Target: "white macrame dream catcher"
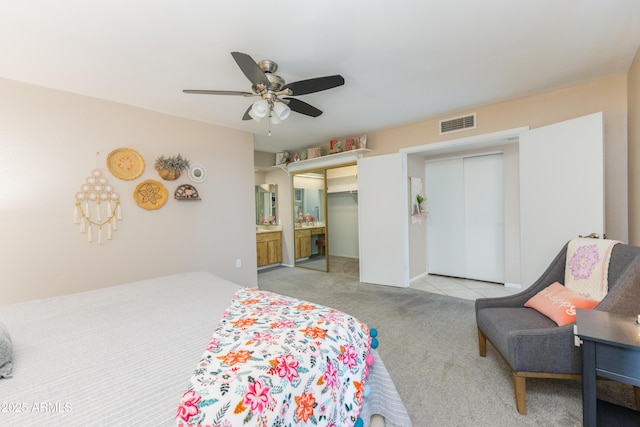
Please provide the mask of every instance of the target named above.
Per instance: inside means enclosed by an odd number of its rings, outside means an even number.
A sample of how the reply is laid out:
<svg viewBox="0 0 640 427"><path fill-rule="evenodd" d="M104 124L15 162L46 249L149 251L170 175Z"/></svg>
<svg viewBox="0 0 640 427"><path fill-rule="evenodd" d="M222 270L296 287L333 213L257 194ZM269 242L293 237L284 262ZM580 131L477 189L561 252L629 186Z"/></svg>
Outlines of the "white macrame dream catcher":
<svg viewBox="0 0 640 427"><path fill-rule="evenodd" d="M80 233L87 233L87 238L88 242L93 242L93 232L92 228L95 226L98 232L98 243L103 244L103 228L106 227L106 239L112 240L112 231L117 231L117 220L121 220L120 196L108 182L99 169L93 169L90 175L75 196L74 223L80 225ZM101 209L101 204L106 207Z"/></svg>

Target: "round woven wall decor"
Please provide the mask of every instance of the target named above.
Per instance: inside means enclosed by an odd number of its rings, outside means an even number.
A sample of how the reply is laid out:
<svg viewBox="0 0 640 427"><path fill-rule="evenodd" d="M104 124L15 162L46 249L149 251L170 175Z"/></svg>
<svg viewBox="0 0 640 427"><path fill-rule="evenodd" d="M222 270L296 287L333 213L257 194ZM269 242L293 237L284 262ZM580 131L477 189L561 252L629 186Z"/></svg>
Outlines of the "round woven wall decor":
<svg viewBox="0 0 640 427"><path fill-rule="evenodd" d="M118 148L109 153L106 161L108 170L117 178L124 180L132 180L139 177L143 173L145 166L144 161L140 154L134 150L129 148Z"/></svg>
<svg viewBox="0 0 640 427"><path fill-rule="evenodd" d="M154 180L145 180L136 186L133 196L138 206L148 210L153 210L161 208L167 201L168 197L168 192L162 183Z"/></svg>

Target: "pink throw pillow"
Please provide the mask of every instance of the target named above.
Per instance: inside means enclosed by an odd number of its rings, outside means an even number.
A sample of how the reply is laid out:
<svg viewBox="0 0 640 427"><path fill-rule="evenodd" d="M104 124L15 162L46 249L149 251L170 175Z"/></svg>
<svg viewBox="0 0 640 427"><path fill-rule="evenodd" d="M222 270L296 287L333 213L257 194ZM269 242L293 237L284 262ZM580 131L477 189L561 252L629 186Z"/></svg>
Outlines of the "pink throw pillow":
<svg viewBox="0 0 640 427"><path fill-rule="evenodd" d="M577 294L564 286L558 282L556 282L541 291L525 303L525 306L534 309L548 317L560 326L566 325L575 322L576 314L576 308L591 309L595 308L599 303L599 301L588 299Z"/></svg>

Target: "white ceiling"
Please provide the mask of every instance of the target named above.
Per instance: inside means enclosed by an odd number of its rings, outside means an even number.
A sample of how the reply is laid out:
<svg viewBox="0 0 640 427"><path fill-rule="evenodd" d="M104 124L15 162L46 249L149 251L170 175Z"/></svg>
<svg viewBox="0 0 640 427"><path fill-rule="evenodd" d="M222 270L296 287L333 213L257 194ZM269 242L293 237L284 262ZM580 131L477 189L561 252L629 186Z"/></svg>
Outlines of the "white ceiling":
<svg viewBox="0 0 640 427"><path fill-rule="evenodd" d="M479 106L626 72L640 44L640 0L369 0L225 0L111 0L107 2L80 0L0 0L0 77L12 79L119 102L174 115L253 132L256 150L272 152L302 147L470 109ZM184 94L181 89L206 89L250 91L250 84L229 53L235 50L249 54L254 60L271 59L279 64L278 74L288 82L339 73L347 80L344 86L298 98L325 112L318 119L294 113L281 124L272 126L272 136L268 136L268 123L240 120L253 98Z"/></svg>

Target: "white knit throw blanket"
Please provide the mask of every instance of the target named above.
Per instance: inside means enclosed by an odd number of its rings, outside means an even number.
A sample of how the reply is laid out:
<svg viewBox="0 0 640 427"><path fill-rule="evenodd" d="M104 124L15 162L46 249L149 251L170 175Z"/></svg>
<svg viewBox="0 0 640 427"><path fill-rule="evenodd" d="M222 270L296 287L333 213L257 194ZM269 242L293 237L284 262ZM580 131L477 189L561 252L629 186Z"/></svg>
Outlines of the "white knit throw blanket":
<svg viewBox="0 0 640 427"><path fill-rule="evenodd" d="M611 253L613 246L620 242L613 240L605 240L586 238L580 238L569 241L567 250L565 274L565 281L564 285L568 288L586 298L598 301L602 300L608 291L608 269Z"/></svg>

